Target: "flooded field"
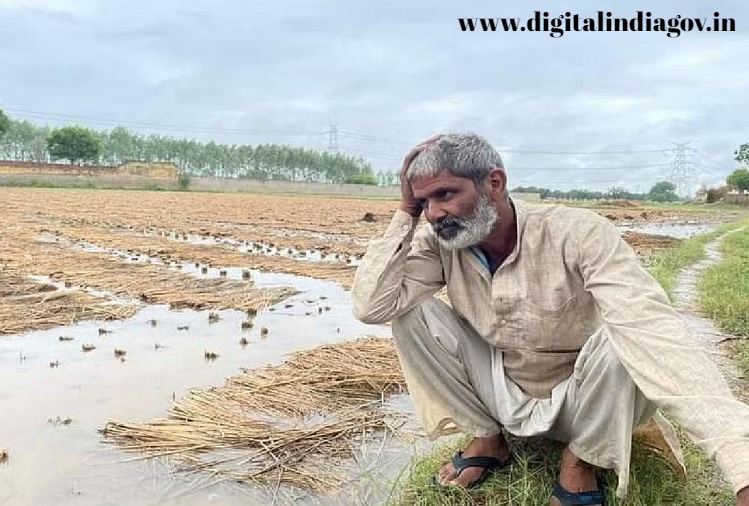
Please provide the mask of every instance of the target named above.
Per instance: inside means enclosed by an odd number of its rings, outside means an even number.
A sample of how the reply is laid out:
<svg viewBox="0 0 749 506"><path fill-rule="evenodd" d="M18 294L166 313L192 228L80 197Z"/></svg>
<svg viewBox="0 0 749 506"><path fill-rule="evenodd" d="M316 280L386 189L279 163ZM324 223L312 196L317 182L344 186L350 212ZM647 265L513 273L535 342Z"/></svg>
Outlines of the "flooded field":
<svg viewBox="0 0 749 506"><path fill-rule="evenodd" d="M0 504L118 505L287 504L377 504L387 497L390 481L399 475L417 447L406 438L378 432L351 443L354 456L334 464L345 469L347 478L341 489L315 493L291 485L239 483L206 473L178 473L167 458L147 459L104 441L100 431L111 420L137 423L165 417L168 410L194 388L219 386L240 371L283 362L289 353L328 344L347 342L368 335L390 337L390 326L366 326L353 319L348 289L368 240L383 233L398 203L389 201L248 195L1 188L0 193L0 373L0 450L8 453L0 468ZM671 244L646 237L652 234L681 238L713 228L717 219L700 215L616 223L622 231L635 232L646 250ZM384 408L409 413L408 397L400 395L386 399Z"/></svg>

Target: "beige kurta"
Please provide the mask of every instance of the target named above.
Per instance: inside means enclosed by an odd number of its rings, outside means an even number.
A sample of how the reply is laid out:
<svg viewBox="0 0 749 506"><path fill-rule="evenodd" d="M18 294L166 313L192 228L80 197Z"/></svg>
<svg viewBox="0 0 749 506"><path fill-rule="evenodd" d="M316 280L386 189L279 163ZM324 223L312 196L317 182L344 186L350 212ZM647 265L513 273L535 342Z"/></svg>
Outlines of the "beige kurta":
<svg viewBox="0 0 749 506"><path fill-rule="evenodd" d="M679 422L697 444L713 456L736 491L749 485L749 406L735 400L705 348L690 335L659 284L643 268L632 249L621 239L617 229L601 216L583 209L531 205L515 200L518 240L515 249L492 276L470 250L451 251L440 246L429 225L417 229L419 219L397 210L384 237L372 241L356 273L352 292L356 317L368 323L383 323L403 314L446 285L453 309L476 330L482 339L503 352L504 373L528 395L538 398L549 398L552 388L570 376L581 347L597 329L603 327L618 357L643 394Z"/></svg>

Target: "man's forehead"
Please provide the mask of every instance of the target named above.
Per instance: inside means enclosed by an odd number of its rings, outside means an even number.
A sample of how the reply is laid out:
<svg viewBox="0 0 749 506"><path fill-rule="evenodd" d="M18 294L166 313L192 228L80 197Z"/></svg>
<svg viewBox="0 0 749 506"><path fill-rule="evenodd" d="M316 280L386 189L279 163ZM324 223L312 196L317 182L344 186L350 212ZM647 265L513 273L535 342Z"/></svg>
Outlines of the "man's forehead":
<svg viewBox="0 0 749 506"><path fill-rule="evenodd" d="M471 179L457 176L445 170L444 170L432 176L425 175L414 178L410 185L415 194L427 194L445 187L462 187L467 184L471 184Z"/></svg>

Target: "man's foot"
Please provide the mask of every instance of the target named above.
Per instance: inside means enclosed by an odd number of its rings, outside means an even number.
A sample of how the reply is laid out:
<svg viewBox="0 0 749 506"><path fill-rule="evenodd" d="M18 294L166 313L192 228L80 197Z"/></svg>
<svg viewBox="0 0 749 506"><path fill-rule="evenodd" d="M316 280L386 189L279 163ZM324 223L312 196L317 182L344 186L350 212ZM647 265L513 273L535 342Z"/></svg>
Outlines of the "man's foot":
<svg viewBox="0 0 749 506"><path fill-rule="evenodd" d="M471 442L462 452L462 458L467 459L473 457L492 457L503 463L508 461L512 457L507 442L502 434L498 435L484 438L474 438ZM473 483L480 478L485 469L481 467L469 467L458 473L451 461L442 466L435 477L438 484L456 486L467 488Z"/></svg>
<svg viewBox="0 0 749 506"><path fill-rule="evenodd" d="M558 484L566 491L575 494L585 492L595 492L599 489L595 473L595 467L580 459L576 456L566 447L562 455L562 461ZM556 497L552 497L550 501L550 506L561 506L563 503Z"/></svg>

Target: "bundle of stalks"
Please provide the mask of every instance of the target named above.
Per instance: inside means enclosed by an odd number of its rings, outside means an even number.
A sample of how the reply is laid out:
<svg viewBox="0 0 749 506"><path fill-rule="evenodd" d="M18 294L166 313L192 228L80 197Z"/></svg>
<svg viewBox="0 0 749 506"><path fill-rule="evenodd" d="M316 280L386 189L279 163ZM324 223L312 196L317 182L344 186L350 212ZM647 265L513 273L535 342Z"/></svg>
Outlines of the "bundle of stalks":
<svg viewBox="0 0 749 506"><path fill-rule="evenodd" d="M378 409L385 395L404 391L405 385L391 339L367 338L359 341L326 346L295 353L282 365L250 371L229 379L223 387L193 390L171 408L169 417L144 424L130 424L111 421L102 429L105 439L127 450L141 452L145 457L168 456L184 471L208 471L223 478L251 482L291 484L317 491L328 490L341 484L345 477L333 459L351 458L354 445L377 431L393 430L399 416ZM283 420L273 419L272 415L292 416Z"/></svg>
<svg viewBox="0 0 749 506"><path fill-rule="evenodd" d="M319 347L314 349L294 353L284 364L246 372L229 379L224 387L225 395L229 395L247 409L271 415L302 416L325 411L334 411L368 403L388 395L405 392L405 383L392 341L388 339L367 338L361 340Z"/></svg>
<svg viewBox="0 0 749 506"><path fill-rule="evenodd" d="M17 272L44 273L56 280L64 281L77 286L90 287L153 304L167 304L174 308L217 309L262 309L296 293L294 289L286 287L257 288L246 282L223 279L199 279L161 265L129 263L105 253L92 253L74 249L67 245L55 243L39 243L26 237L16 236L2 253L7 260L8 267Z"/></svg>
<svg viewBox="0 0 749 506"><path fill-rule="evenodd" d="M57 231L65 236L110 247L118 247L125 241L132 245L132 249L146 252L150 254L158 252L154 245L158 244L169 250L181 251L182 247L194 250L206 249L207 251L225 249L227 245L251 242L255 244L261 243L283 249L292 248L298 251L314 250L345 255L356 255L364 253L364 245L358 244L345 236L339 237L337 241L321 238L301 237L297 234L255 227L249 232L243 229L224 224L228 231L222 232L205 229L185 228L188 222L177 226L177 242L173 237L174 229L126 227L88 224L83 226L68 225L55 227ZM214 245L185 243L183 237L187 234L204 238L211 238L229 241Z"/></svg>
<svg viewBox="0 0 749 506"><path fill-rule="evenodd" d="M135 251L159 258L166 263L171 261L209 264L223 266L240 266L247 269L256 269L296 275L308 276L319 279L336 281L349 288L353 280L354 267L341 263L299 261L291 258L276 256L268 256L261 253L243 253L231 247L220 245L193 244L177 242L158 235L148 236L137 236L129 232L73 227L58 227L56 232L64 238L92 243L98 246L123 251Z"/></svg>
<svg viewBox="0 0 749 506"><path fill-rule="evenodd" d="M132 316L139 310L140 304L115 304L110 300L78 291L59 291L52 285L32 282L27 279L4 271L0 271L0 334L12 334L37 329L43 329L72 324L87 320L105 320L124 319Z"/></svg>

